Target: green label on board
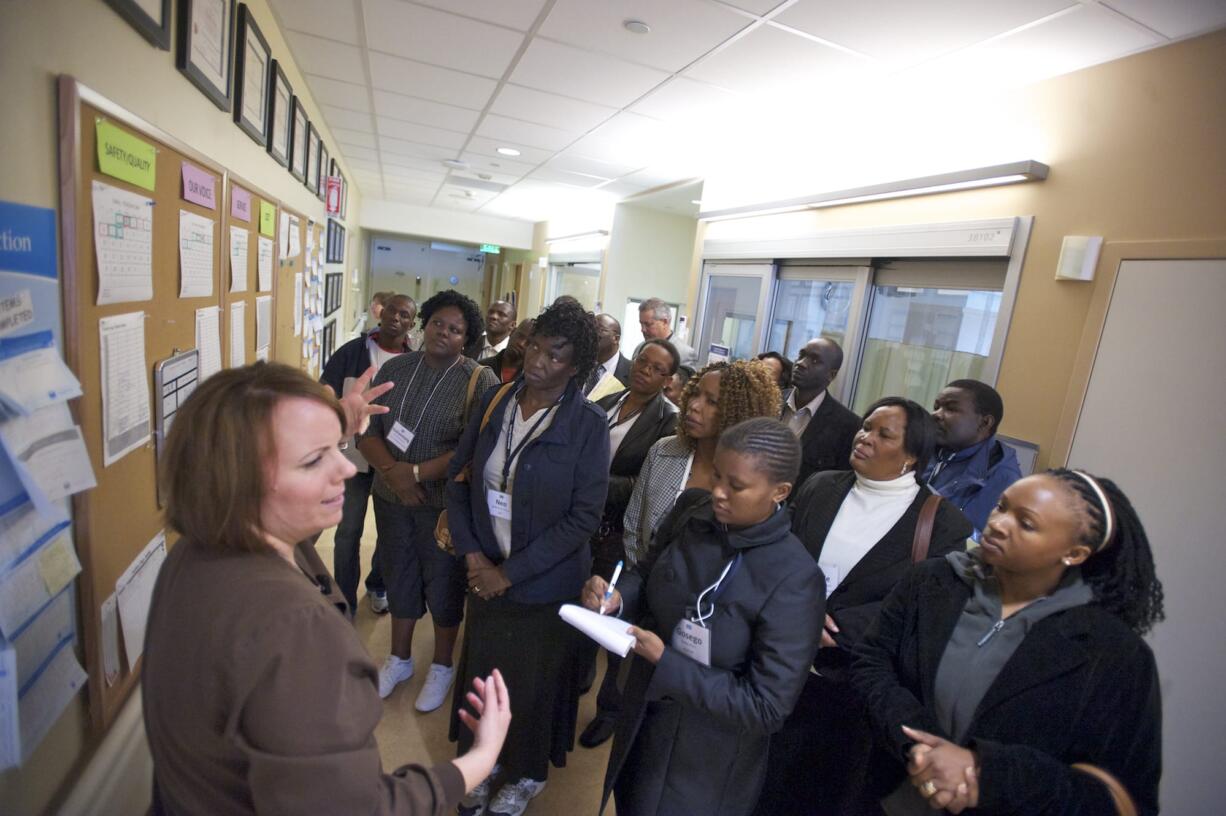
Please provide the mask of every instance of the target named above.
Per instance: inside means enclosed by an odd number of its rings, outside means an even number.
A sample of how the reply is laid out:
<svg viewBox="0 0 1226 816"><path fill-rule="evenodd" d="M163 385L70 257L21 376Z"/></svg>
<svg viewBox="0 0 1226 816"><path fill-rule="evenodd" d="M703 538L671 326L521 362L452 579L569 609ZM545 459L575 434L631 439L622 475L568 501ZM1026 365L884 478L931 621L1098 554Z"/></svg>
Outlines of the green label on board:
<svg viewBox="0 0 1226 816"><path fill-rule="evenodd" d="M262 201L260 203L260 233L268 237L272 237L275 235L276 221L276 205Z"/></svg>
<svg viewBox="0 0 1226 816"><path fill-rule="evenodd" d="M498 245L488 244L482 244L480 250L482 253L499 255L502 248Z"/></svg>
<svg viewBox="0 0 1226 816"><path fill-rule="evenodd" d="M151 191L155 190L156 164L156 147L130 134L102 119L96 119L96 136L99 166L101 172Z"/></svg>

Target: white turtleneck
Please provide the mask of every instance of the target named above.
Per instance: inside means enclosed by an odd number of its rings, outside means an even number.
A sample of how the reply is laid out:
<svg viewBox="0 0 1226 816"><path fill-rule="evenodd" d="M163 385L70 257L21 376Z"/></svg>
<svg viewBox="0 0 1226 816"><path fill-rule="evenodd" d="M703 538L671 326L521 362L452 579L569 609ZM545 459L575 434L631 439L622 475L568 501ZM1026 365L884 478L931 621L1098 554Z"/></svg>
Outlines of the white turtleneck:
<svg viewBox="0 0 1226 816"><path fill-rule="evenodd" d="M827 598L863 557L898 521L913 501L920 488L913 472L909 472L892 480L878 481L867 479L857 474L855 484L843 502L832 524L822 549L818 564L826 575Z"/></svg>

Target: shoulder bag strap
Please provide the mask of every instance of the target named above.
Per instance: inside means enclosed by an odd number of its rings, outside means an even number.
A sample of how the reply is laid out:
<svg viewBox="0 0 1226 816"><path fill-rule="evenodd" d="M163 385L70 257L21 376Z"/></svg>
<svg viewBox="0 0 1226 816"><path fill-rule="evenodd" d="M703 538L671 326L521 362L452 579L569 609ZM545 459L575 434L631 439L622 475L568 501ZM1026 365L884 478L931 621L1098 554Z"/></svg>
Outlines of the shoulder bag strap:
<svg viewBox="0 0 1226 816"><path fill-rule="evenodd" d="M470 376L467 387L462 420L466 424L469 416L474 398L477 385L482 372L486 367L477 364Z"/></svg>
<svg viewBox="0 0 1226 816"><path fill-rule="evenodd" d="M1113 800L1118 816L1137 816L1138 812L1135 804L1130 794L1118 779L1103 768L1087 763L1075 763L1070 766L1074 769L1094 777L1106 786Z"/></svg>
<svg viewBox="0 0 1226 816"><path fill-rule="evenodd" d="M911 560L913 564L919 563L927 558L937 509L941 501L941 496L934 493L926 499L919 514L912 543Z"/></svg>

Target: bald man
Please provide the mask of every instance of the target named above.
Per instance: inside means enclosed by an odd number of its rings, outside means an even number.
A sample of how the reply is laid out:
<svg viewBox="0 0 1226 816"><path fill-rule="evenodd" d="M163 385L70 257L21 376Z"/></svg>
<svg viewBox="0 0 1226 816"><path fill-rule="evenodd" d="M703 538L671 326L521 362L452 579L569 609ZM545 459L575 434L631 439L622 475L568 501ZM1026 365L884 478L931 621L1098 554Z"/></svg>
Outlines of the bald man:
<svg viewBox="0 0 1226 816"><path fill-rule="evenodd" d="M843 351L837 343L827 338L815 338L802 347L792 371L792 388L786 393L781 419L788 424L800 440L802 449L802 464L796 484L800 485L811 475L820 471L850 469L850 458L854 437L861 424L860 418L829 394L828 387L840 370L843 360Z"/></svg>
<svg viewBox="0 0 1226 816"><path fill-rule="evenodd" d="M628 387L631 370L631 363L620 351L621 326L618 320L609 314L601 314L596 317L597 333L597 364L584 384L583 389L585 395L589 394L605 376L611 374L620 384L623 389Z"/></svg>

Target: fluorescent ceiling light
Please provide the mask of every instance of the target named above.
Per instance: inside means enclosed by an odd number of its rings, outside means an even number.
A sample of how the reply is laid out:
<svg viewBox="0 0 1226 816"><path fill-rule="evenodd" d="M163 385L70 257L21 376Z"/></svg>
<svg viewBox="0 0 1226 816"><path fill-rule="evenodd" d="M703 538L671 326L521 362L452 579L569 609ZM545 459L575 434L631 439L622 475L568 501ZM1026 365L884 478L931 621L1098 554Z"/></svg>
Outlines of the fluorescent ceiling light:
<svg viewBox="0 0 1226 816"><path fill-rule="evenodd" d="M600 229L585 232L545 239L547 244L563 242L585 238L599 236L606 236L609 234L608 230Z"/></svg>
<svg viewBox="0 0 1226 816"><path fill-rule="evenodd" d="M517 149L506 147L500 147L495 151L501 155L512 157L520 156L522 152Z"/></svg>
<svg viewBox="0 0 1226 816"><path fill-rule="evenodd" d="M971 169L930 176L823 193L791 199L698 213L699 220L717 221L836 206L880 200L915 196L966 189L1046 179L1049 171L1048 166L1032 160Z"/></svg>

